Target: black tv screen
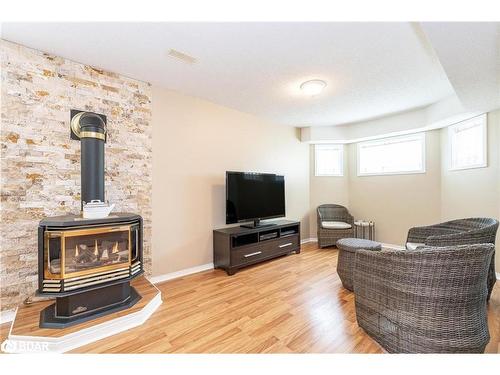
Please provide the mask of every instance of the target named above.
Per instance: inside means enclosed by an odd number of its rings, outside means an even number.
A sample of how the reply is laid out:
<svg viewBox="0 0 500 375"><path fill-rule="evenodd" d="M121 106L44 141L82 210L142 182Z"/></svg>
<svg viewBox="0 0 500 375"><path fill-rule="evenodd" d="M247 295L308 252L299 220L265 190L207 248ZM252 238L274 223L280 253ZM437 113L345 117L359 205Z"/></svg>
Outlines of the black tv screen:
<svg viewBox="0 0 500 375"><path fill-rule="evenodd" d="M237 172L226 172L226 224L262 219L267 219L281 217L285 217L285 187L284 176L272 174Z"/></svg>

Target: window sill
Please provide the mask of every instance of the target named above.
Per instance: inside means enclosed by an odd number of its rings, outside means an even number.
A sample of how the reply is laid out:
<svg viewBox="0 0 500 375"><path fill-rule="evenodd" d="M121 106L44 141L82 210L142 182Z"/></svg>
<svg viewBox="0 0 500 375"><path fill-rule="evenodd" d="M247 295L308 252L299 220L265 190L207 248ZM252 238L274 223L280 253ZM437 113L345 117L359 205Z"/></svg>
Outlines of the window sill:
<svg viewBox="0 0 500 375"><path fill-rule="evenodd" d="M487 163L483 164L475 165L471 166L459 167L450 168L447 170L452 171L460 171L474 169L486 168L488 167Z"/></svg>
<svg viewBox="0 0 500 375"><path fill-rule="evenodd" d="M417 171L413 171L397 172L375 173L359 173L358 171L357 176L360 177L381 176L401 175L408 175L421 174L425 174L427 170L421 170Z"/></svg>

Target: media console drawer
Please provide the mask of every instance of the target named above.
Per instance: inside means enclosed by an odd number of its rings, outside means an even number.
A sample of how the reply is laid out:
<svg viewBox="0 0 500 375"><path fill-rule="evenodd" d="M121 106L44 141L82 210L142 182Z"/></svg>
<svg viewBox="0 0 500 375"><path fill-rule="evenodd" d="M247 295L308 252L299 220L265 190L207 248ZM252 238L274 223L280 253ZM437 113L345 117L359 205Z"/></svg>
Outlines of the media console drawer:
<svg viewBox="0 0 500 375"><path fill-rule="evenodd" d="M231 250L231 264L235 266L243 265L246 263L251 263L260 260L269 256L270 252L265 246L259 245L254 246L248 246L243 249Z"/></svg>
<svg viewBox="0 0 500 375"><path fill-rule="evenodd" d="M231 254L231 263L234 265L243 265L247 263L253 263L258 260L265 259L295 251L299 248L298 244L299 242L298 235L292 237L274 240L269 240L261 242L257 245L247 246L241 249L232 249Z"/></svg>
<svg viewBox="0 0 500 375"><path fill-rule="evenodd" d="M214 230L214 262L215 268L222 268L230 275L234 274L239 268L262 261L294 252L300 253L300 223L291 221L281 220L274 226L270 227L250 229L238 227L227 228L219 230ZM266 235L271 231L276 233L273 239Z"/></svg>
<svg viewBox="0 0 500 375"><path fill-rule="evenodd" d="M279 249L287 249L288 251L292 251L296 250L300 248L300 244L299 235L291 235L293 236L289 236L282 238L281 238L277 241L277 245Z"/></svg>

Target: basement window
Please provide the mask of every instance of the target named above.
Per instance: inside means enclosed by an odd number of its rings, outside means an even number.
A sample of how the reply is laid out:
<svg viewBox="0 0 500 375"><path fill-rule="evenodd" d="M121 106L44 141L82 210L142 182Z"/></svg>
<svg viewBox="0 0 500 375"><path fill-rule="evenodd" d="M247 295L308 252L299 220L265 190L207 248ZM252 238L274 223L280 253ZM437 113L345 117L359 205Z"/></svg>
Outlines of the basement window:
<svg viewBox="0 0 500 375"><path fill-rule="evenodd" d="M425 173L425 133L419 133L410 135L387 138L358 143L357 152L358 176L404 174Z"/></svg>
<svg viewBox="0 0 500 375"><path fill-rule="evenodd" d="M487 167L487 122L485 114L451 126L448 129L450 156L450 170L457 170Z"/></svg>
<svg viewBox="0 0 500 375"><path fill-rule="evenodd" d="M343 176L343 145L339 144L316 144L315 147L315 176Z"/></svg>

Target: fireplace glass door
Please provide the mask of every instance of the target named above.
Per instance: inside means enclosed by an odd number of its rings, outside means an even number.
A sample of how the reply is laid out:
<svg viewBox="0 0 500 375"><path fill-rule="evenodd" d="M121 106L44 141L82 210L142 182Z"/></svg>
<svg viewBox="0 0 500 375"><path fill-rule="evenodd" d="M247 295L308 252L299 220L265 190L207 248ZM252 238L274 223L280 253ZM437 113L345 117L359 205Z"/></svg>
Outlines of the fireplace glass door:
<svg viewBox="0 0 500 375"><path fill-rule="evenodd" d="M62 278L70 278L85 275L102 273L121 268L130 266L131 262L131 235L130 226L120 226L118 227L106 227L77 230L70 230L62 232L47 232L46 248L46 265L51 276L58 276Z"/></svg>

